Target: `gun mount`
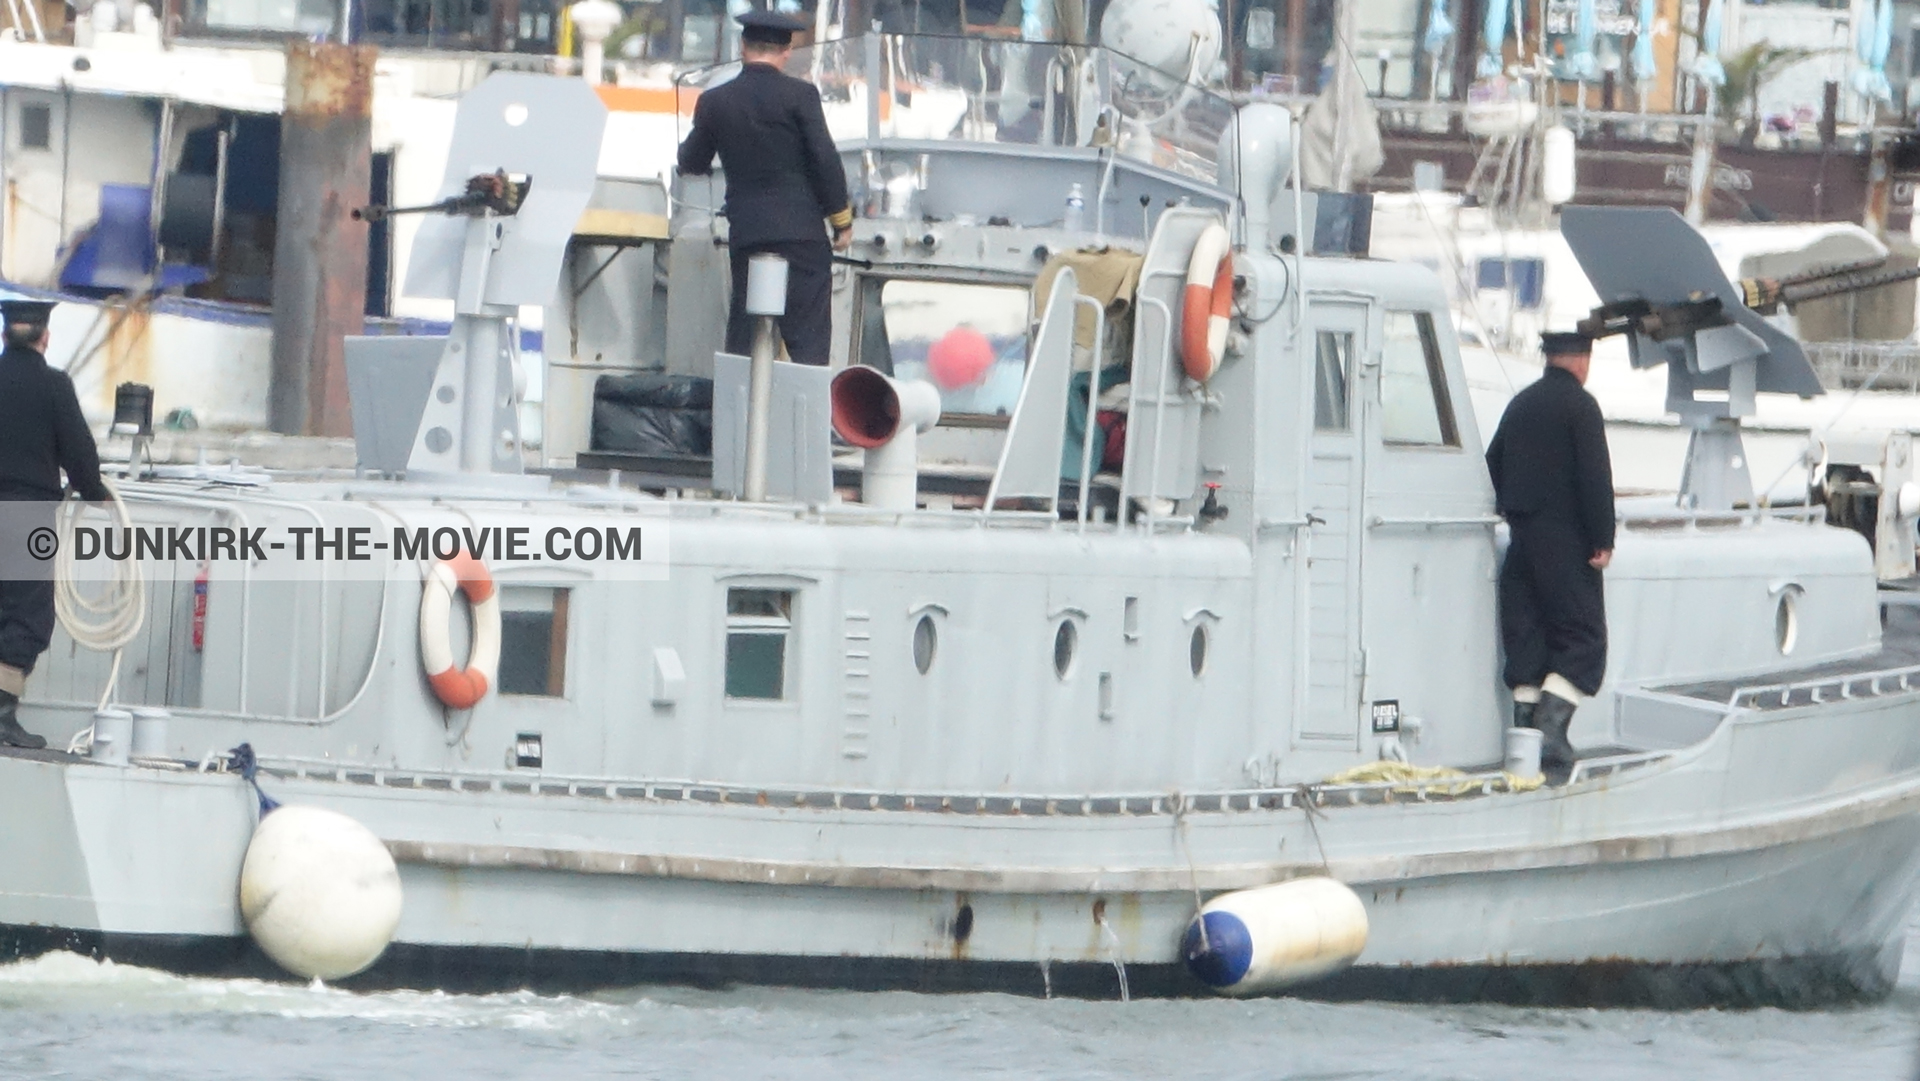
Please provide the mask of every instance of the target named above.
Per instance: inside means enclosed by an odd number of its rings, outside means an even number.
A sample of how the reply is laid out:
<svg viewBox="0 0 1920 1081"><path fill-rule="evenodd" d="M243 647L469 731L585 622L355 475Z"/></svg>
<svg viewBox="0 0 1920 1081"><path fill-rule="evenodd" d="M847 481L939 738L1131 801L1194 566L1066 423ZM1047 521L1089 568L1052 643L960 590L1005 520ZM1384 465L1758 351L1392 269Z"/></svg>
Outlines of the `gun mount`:
<svg viewBox="0 0 1920 1081"><path fill-rule="evenodd" d="M1727 509L1754 497L1740 434L1739 418L1752 415L1758 391L1814 397L1825 392L1798 342L1768 321L1746 301L1748 297L1777 305L1887 282L1885 273L1866 281L1866 268L1853 265L1776 281L1757 279L1736 286L1721 269L1706 241L1669 208L1566 207L1560 229L1603 303L1579 326L1592 337L1627 334L1632 362L1637 369L1665 363L1668 373L1667 409L1693 429L1681 490L1682 503L1702 509Z"/></svg>

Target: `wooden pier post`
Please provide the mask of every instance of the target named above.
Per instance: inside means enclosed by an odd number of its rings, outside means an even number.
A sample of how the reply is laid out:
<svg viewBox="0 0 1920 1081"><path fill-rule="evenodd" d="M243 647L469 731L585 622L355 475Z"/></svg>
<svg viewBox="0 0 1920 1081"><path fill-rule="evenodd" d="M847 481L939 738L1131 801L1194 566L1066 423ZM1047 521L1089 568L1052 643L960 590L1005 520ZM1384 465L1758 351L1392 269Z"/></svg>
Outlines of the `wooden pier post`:
<svg viewBox="0 0 1920 1081"><path fill-rule="evenodd" d="M286 101L280 139L281 160L272 290L272 362L268 420L273 430L285 434L344 436L352 432L344 365L343 335L364 333L369 227L349 217L353 208L367 204L370 192L372 87L375 51L372 47L295 41L287 45Z"/></svg>

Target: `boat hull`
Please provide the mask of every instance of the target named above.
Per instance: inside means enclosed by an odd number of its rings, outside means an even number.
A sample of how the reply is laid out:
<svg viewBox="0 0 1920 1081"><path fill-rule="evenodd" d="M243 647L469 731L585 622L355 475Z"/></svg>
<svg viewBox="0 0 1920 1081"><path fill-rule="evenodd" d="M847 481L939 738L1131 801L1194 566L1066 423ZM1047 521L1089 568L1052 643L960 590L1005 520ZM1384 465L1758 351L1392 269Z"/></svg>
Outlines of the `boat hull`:
<svg viewBox="0 0 1920 1081"><path fill-rule="evenodd" d="M548 990L644 983L761 984L1114 997L1133 996L1209 994L1177 961L1175 946L1196 902L1193 888L952 889L931 876L921 888L755 882L724 860L625 867L536 865L504 848L388 842L400 860L406 903L396 940L375 967L345 985L483 990L525 986ZM1698 854L1569 863L1552 853L1456 853L1438 874L1342 875L1366 903L1373 934L1356 967L1299 991L1313 997L1677 1006L1710 1004L1810 1006L1882 996L1892 988L1920 861L1920 817L1905 794L1885 794L1850 826L1765 831L1753 845L1714 844ZM108 767L26 756L0 758L9 820L38 822L34 833L12 832L0 901L0 957L62 949L188 973L285 978L245 936L232 898L250 827L251 794L233 775ZM378 824L396 822L391 791L289 781L276 786L283 797L328 804ZM1276 831L1303 816L1279 811L1265 825ZM1585 798L1610 795L1596 783Z"/></svg>

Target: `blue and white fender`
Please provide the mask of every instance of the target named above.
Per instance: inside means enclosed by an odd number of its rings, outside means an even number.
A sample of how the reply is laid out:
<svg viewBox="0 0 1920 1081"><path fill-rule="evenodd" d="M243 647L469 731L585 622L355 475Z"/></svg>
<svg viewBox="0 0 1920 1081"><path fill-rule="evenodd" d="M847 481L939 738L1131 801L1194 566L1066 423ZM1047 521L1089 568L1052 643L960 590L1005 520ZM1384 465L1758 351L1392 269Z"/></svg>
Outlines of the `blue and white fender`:
<svg viewBox="0 0 1920 1081"><path fill-rule="evenodd" d="M1365 948L1369 927L1365 906L1353 890L1332 878L1315 876L1224 894L1208 902L1187 926L1180 951L1190 973L1220 993L1232 995L1254 995L1276 992L1329 975L1351 965Z"/></svg>

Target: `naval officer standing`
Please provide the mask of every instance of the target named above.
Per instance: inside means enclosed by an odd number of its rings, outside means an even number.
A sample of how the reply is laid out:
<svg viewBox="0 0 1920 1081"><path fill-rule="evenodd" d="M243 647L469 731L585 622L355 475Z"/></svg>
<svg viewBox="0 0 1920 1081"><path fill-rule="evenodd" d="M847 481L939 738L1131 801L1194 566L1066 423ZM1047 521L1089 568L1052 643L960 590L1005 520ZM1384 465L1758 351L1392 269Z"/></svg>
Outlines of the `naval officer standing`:
<svg viewBox="0 0 1920 1081"><path fill-rule="evenodd" d="M17 721L17 705L28 675L50 642L56 622L51 566L43 562L32 568L43 572L23 580L19 577L29 529L51 527L51 518L38 504L53 504L62 498L60 475L63 469L68 483L90 502L109 499L100 476L97 447L83 416L70 378L44 360L52 302L0 301L0 333L4 333L4 350L0 352L0 503L25 503L32 510L7 516L0 526L7 550L0 553L0 563L16 576L0 582L0 745L37 749L46 747L45 738L26 732Z"/></svg>
<svg viewBox="0 0 1920 1081"><path fill-rule="evenodd" d="M727 351L744 355L751 349L752 325L744 310L749 255L768 251L786 258L788 266L786 311L779 324L791 361L825 366L831 341L831 250L845 251L852 241L852 216L845 174L827 128L819 92L812 84L783 74L793 33L806 27L798 18L770 12L751 11L740 15L742 67L735 79L702 93L695 107L692 129L678 151L678 167L685 176L707 174L717 153L725 173L732 279L732 298L726 338ZM826 224L833 228L830 251Z"/></svg>
<svg viewBox="0 0 1920 1081"><path fill-rule="evenodd" d="M1499 512L1509 523L1511 540L1499 581L1499 613L1506 659L1505 680L1514 693L1516 726L1538 728L1542 734L1542 764L1549 769L1570 769L1576 759L1566 731L1577 705L1598 690L1604 674L1607 646L1602 572L1610 562L1616 532L1611 466L1601 410L1584 387L1590 362L1591 340L1579 333L1544 333L1546 367L1541 378L1512 398L1486 453Z"/></svg>

